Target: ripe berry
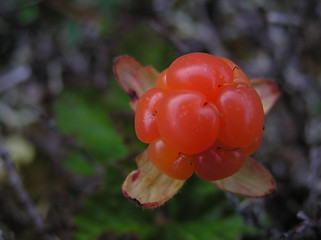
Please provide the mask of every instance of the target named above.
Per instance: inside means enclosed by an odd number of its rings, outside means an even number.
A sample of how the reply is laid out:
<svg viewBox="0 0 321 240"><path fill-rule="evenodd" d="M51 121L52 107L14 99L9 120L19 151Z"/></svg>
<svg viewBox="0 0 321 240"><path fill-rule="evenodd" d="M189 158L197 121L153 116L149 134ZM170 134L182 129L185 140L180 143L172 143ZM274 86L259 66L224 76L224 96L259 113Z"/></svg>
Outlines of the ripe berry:
<svg viewBox="0 0 321 240"><path fill-rule="evenodd" d="M170 90L186 89L191 90L197 91L203 93L207 99L212 100L214 99L216 95L218 90L218 86L222 85L226 83L233 83L233 73L229 66L222 60L218 57L212 55L201 53L192 53L180 57L173 62L168 69L167 74L167 83Z"/></svg>
<svg viewBox="0 0 321 240"><path fill-rule="evenodd" d="M234 83L244 83L250 85L250 81L246 75L238 65L237 65L232 61L228 59L223 57L218 57L222 60L227 64L228 64L231 70L233 71Z"/></svg>
<svg viewBox="0 0 321 240"><path fill-rule="evenodd" d="M216 107L212 104L207 102L205 96L200 92L189 90L178 90L166 94L160 103L158 109L157 122L161 138L172 145L181 152L188 154L194 154L204 150L213 145L217 138L219 130L219 119Z"/></svg>
<svg viewBox="0 0 321 240"><path fill-rule="evenodd" d="M247 156L242 150L238 148L234 148L218 142L205 151L195 155L193 159L195 166L195 172L199 178L204 180L213 181L225 178L230 176L237 172L243 165L245 160L246 160Z"/></svg>
<svg viewBox="0 0 321 240"><path fill-rule="evenodd" d="M167 175L175 179L184 180L188 178L193 174L194 170L194 166L190 158L180 153L173 147L166 143L161 139L157 139L150 144L149 143L148 152L149 157L155 166L161 171Z"/></svg>
<svg viewBox="0 0 321 240"><path fill-rule="evenodd" d="M168 69L165 69L165 70L161 72L161 73L157 79L156 83L156 87L162 88L164 89L168 89L167 79L167 75Z"/></svg>
<svg viewBox="0 0 321 240"><path fill-rule="evenodd" d="M253 87L242 84L236 84L229 86L223 86L220 91L215 102L214 102L220 114L220 131L218 139L225 144L234 147L246 147L253 143L258 135L260 135L262 131L264 123L264 115L262 103L259 96Z"/></svg>
<svg viewBox="0 0 321 240"><path fill-rule="evenodd" d="M171 65L160 74L156 82L156 87L144 92L137 104L135 119L136 136L143 142L149 143L148 154L155 167L165 174L176 179L184 180L190 177L194 171L201 179L213 181L229 177L238 171L243 165L248 156L256 151L260 144L262 139L264 120L264 114L261 99L242 70L234 62L222 57L217 57L202 53L191 53L183 56L174 61Z"/></svg>
<svg viewBox="0 0 321 240"><path fill-rule="evenodd" d="M152 88L144 93L139 100L136 108L135 117L135 128L137 137L144 143L149 143L159 137L159 133L157 124L156 119L157 112L157 108L161 100L165 94L165 90L161 88Z"/></svg>
<svg viewBox="0 0 321 240"><path fill-rule="evenodd" d="M260 134L255 138L254 142L252 142L249 146L242 148L243 152L244 152L248 155L252 155L251 154L255 153L261 144L263 135L263 129L261 133L262 134Z"/></svg>

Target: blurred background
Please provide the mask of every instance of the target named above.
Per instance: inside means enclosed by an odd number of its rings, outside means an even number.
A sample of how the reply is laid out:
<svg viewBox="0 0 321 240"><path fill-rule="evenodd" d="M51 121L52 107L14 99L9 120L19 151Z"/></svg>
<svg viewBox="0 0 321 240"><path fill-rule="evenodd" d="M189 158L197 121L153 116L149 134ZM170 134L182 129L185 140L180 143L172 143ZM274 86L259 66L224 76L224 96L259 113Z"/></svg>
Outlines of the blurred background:
<svg viewBox="0 0 321 240"><path fill-rule="evenodd" d="M0 156L0 239L71 239L128 240L143 239L224 240L244 239L321 239L321 2L316 0L277 1L249 0L185 0L0 0ZM152 65L160 72L180 55L197 51L232 58L251 78L262 77L271 78L279 84L282 94L277 104L266 118L264 141L260 149L253 157L270 170L278 185L276 194L265 199L246 199L222 192L209 183L192 176L177 195L162 207L152 210L141 209L121 195L121 185L127 174L135 168L135 157L147 147L137 140L133 126L133 114L128 105L129 98L120 90L112 71L113 58L120 55L131 55L144 65Z"/></svg>

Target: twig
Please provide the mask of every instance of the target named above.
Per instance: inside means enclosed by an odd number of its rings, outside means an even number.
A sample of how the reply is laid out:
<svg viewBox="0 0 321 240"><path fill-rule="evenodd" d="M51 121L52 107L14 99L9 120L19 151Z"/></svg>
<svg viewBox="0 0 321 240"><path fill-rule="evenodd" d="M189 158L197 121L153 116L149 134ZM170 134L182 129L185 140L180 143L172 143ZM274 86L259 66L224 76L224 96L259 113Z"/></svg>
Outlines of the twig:
<svg viewBox="0 0 321 240"><path fill-rule="evenodd" d="M31 76L32 72L31 68L29 66L25 65L21 65L21 66L16 67L13 69L6 72L1 76L0 77L0 92L3 92L12 87L24 81L25 81Z"/></svg>
<svg viewBox="0 0 321 240"><path fill-rule="evenodd" d="M298 234L302 234L306 232L309 228L310 229L314 230L315 235L320 239L320 222L318 222L313 219L312 219L306 215L303 211L299 211L297 214L297 217L302 220L304 220L302 222L287 232L283 234L282 238L280 239L288 239Z"/></svg>
<svg viewBox="0 0 321 240"><path fill-rule="evenodd" d="M202 35L201 35L198 40L202 41L204 45L211 53L216 55L221 56L229 57L229 53L224 47L221 39L216 27L213 22L210 18L206 8L206 2L199 3L194 2L195 6L196 16L199 20L199 24L203 26L206 29L201 31Z"/></svg>
<svg viewBox="0 0 321 240"><path fill-rule="evenodd" d="M36 231L45 235L43 235L43 239L48 240L54 239L53 237L44 234L44 229L45 225L42 219L37 212L37 211L32 202L21 180L21 179L17 173L10 156L8 152L6 150L0 142L0 156L2 160L4 170L5 169L6 170L8 182L10 186L11 186L27 213L34 226Z"/></svg>
<svg viewBox="0 0 321 240"><path fill-rule="evenodd" d="M318 0L308 0L310 1L305 1L305 5L302 9L300 15L296 16L296 18L301 19L301 24L294 28L288 30L289 34L288 37L289 41L286 49L283 49L284 52L281 54L277 54L277 52L280 52L280 49L275 48L273 63L271 67L270 72L274 73L273 75L277 77L284 75L284 69L290 64L292 59L297 56L302 49L297 48L299 41L304 41L306 37L306 34L304 34L304 31L309 24L315 11L317 4ZM283 84L283 78L280 78L281 82L279 83Z"/></svg>

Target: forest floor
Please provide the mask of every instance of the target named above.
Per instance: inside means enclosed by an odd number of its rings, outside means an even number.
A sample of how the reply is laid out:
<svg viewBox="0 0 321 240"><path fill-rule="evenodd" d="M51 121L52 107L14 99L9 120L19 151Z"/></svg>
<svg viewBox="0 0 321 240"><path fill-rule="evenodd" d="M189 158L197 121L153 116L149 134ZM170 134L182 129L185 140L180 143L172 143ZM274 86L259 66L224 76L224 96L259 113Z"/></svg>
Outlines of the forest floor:
<svg viewBox="0 0 321 240"><path fill-rule="evenodd" d="M232 239L321 239L321 2L316 0L280 1L207 1L155 0L151 1L109 0L14 0L0 2L0 154L2 161L0 168L0 240L23 239ZM246 199L223 193L210 184L193 177L179 193L164 206L154 210L142 210L126 199L121 193L121 185L127 174L135 168L134 158L146 147L136 139L133 124L133 114L128 105L129 98L118 87L112 70L113 60L119 55L131 55L144 65L152 65L161 72L177 57L188 52L205 52L230 58L234 61L252 78L265 77L278 83L281 93L279 101L266 118L264 138L261 148L253 157L270 171L277 183L277 190L275 194L264 199Z"/></svg>

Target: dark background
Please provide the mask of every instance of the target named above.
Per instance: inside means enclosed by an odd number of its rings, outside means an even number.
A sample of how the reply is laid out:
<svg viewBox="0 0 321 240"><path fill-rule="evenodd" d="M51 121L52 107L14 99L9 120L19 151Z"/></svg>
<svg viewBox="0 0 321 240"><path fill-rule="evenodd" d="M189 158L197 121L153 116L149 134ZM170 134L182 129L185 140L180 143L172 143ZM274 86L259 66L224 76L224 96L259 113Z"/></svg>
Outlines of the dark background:
<svg viewBox="0 0 321 240"><path fill-rule="evenodd" d="M321 239L321 51L321 2L316 0L251 1L223 0L211 1L155 0L151 1L117 0L0 0L0 150L2 161L0 172L0 239L191 239ZM154 210L142 210L121 195L121 185L127 174L135 168L134 157L146 148L136 139L133 127L133 115L128 105L129 98L119 89L112 71L113 59L119 55L131 55L144 65L152 65L160 72L181 54L199 51L227 57L236 62L251 78L262 77L271 78L279 84L281 97L266 119L264 140L260 149L253 157L268 168L277 182L277 193L265 199L246 199L222 192L209 183L193 177L189 179L181 191L164 206Z"/></svg>

